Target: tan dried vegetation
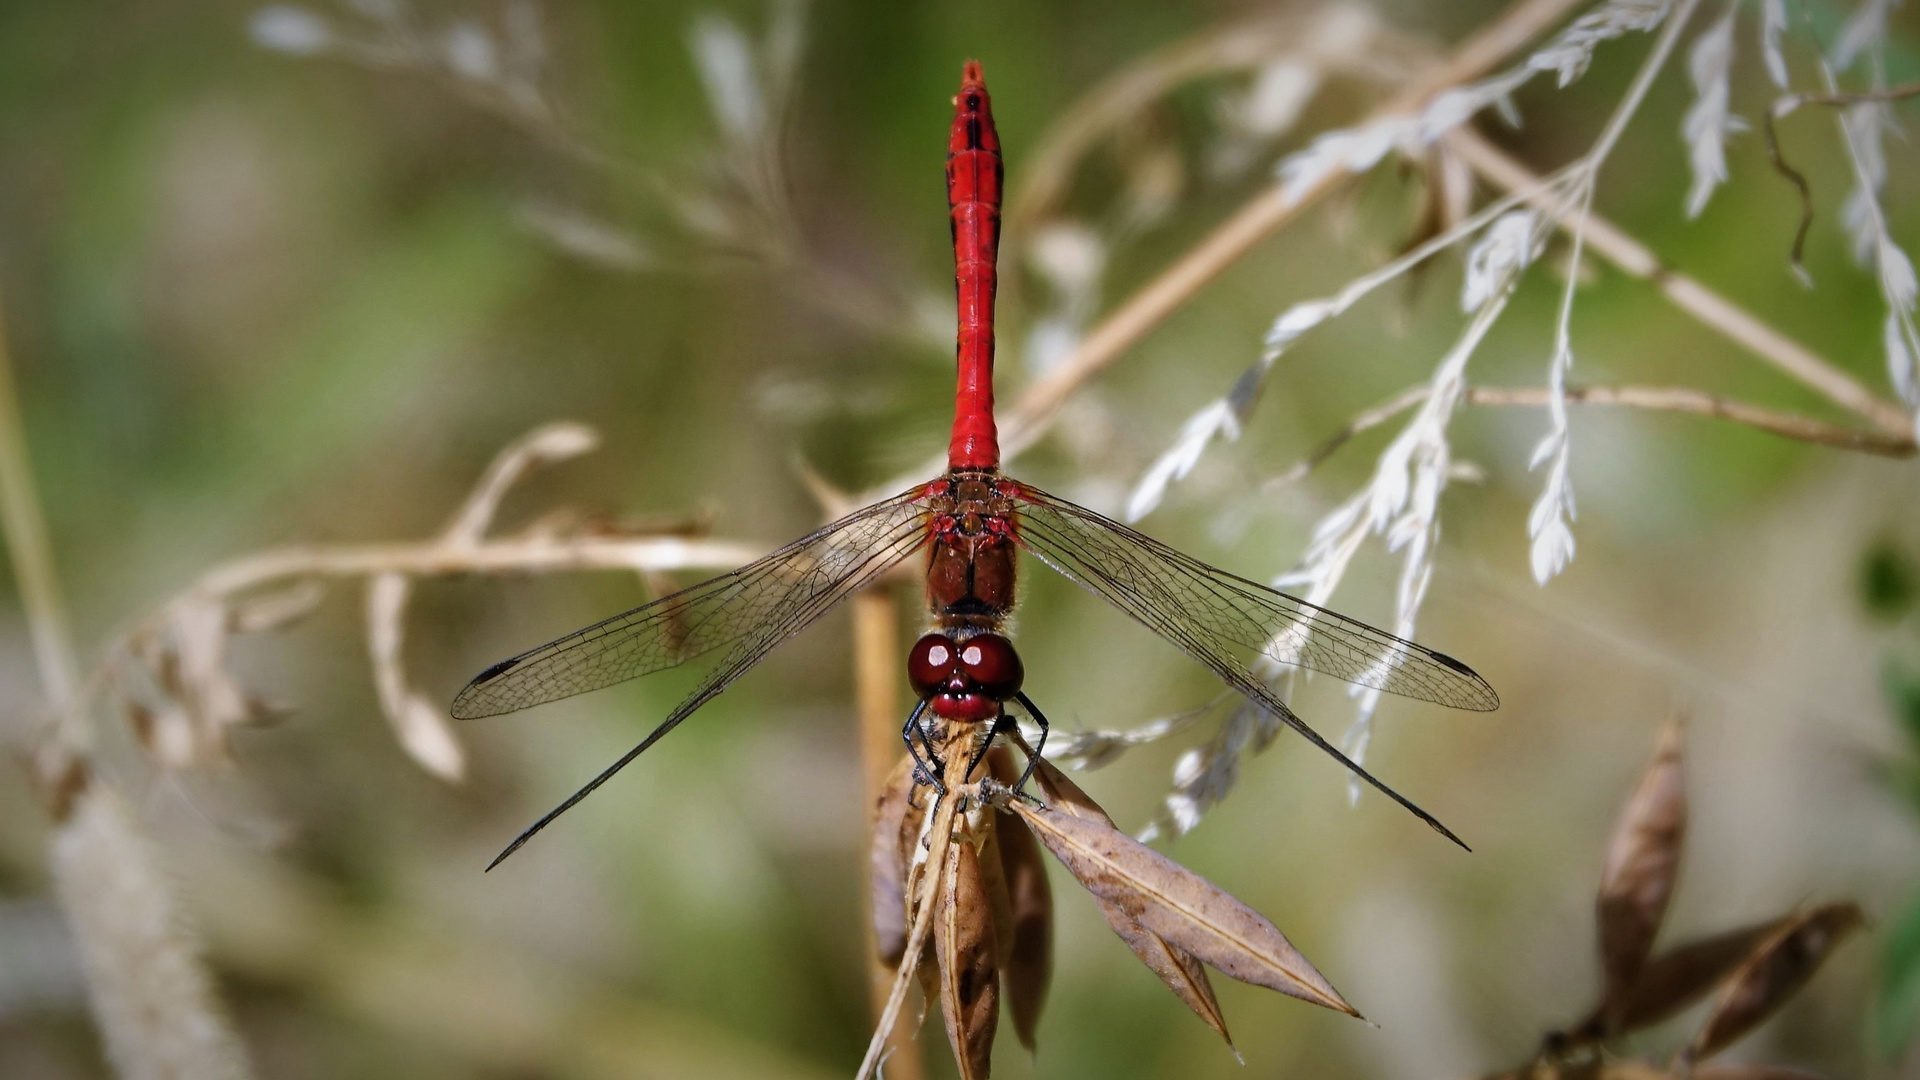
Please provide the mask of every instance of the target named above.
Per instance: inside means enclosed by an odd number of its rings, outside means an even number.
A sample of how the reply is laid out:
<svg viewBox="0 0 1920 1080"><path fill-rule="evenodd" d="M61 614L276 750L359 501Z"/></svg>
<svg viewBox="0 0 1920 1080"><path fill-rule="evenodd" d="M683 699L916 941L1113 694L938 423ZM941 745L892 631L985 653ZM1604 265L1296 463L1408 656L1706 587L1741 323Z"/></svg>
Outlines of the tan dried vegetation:
<svg viewBox="0 0 1920 1080"><path fill-rule="evenodd" d="M1703 1064L1771 1017L1808 983L1837 943L1864 924L1862 909L1848 900L1793 910L1775 918L1654 951L1682 861L1687 820L1682 730L1678 721L1667 724L1638 786L1622 810L1607 847L1596 910L1602 981L1600 1000L1588 1017L1568 1031L1549 1031L1534 1059L1521 1067L1489 1076L1488 1080L1658 1080L1687 1077L1706 1080L1813 1080L1810 1073L1780 1066ZM1664 1063L1615 1059L1608 1052L1613 1042L1669 1019L1710 996L1713 1001L1691 1038Z"/></svg>
<svg viewBox="0 0 1920 1080"><path fill-rule="evenodd" d="M1034 760L1038 797L1014 793L1019 769L1005 745L982 749L978 725L957 724L935 740L945 761L945 796L939 795L911 760L902 759L875 802L871 839L872 910L878 958L893 975L893 987L860 1073L862 1080L880 1067L910 984L918 980L927 1008L937 1001L962 1080L987 1078L1003 997L1022 1045L1031 1050L1052 969L1053 901L1039 850L1044 847L1090 893L1115 934L1190 1008L1233 1047L1206 969L1359 1017L1355 1011L1270 921L1217 886L1116 828L1102 808L1045 759Z"/></svg>

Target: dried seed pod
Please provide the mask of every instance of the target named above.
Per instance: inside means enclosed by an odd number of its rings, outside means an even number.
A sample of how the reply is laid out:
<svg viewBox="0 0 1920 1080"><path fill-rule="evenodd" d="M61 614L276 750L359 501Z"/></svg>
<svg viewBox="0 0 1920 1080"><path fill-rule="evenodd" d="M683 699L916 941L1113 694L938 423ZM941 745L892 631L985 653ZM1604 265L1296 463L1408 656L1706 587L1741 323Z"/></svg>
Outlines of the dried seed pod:
<svg viewBox="0 0 1920 1080"><path fill-rule="evenodd" d="M1356 1016L1360 1016L1269 920L1223 890L1110 825L1015 801L1009 803L1053 854L1091 892L1117 905L1135 922L1233 978Z"/></svg>
<svg viewBox="0 0 1920 1080"><path fill-rule="evenodd" d="M994 822L1000 865L1008 902L1008 918L996 930L1003 931L1002 978L1008 1006L1020 1043L1031 1052L1035 1047L1036 1030L1050 980L1053 958L1053 918L1052 895L1039 843L1015 813L996 810ZM996 748L988 757L995 778L1009 785L1017 780L1019 771L1004 748Z"/></svg>
<svg viewBox="0 0 1920 1080"><path fill-rule="evenodd" d="M1603 975L1603 997L1614 1017L1649 955L1674 888L1684 840L1686 810L1681 731L1677 721L1668 724L1634 794L1623 807L1609 843L1596 907Z"/></svg>
<svg viewBox="0 0 1920 1080"><path fill-rule="evenodd" d="M1738 970L1727 981L1712 1011L1684 1055L1686 1062L1699 1061L1726 1047L1770 1016L1809 981L1834 946L1842 938L1865 923L1859 906L1845 902L1822 906L1796 915L1761 942Z"/></svg>
<svg viewBox="0 0 1920 1080"><path fill-rule="evenodd" d="M985 1080L990 1074L990 1057L999 1011L998 967L991 901L980 863L980 849L976 836L957 835L947 851L947 864L934 914L933 939L938 967L938 992L942 1013L962 1080Z"/></svg>
<svg viewBox="0 0 1920 1080"><path fill-rule="evenodd" d="M1203 964L1193 955L1132 919L1120 906L1096 895L1095 899L1110 928L1161 981L1233 1049L1233 1043ZM1041 758L1034 773L1052 807L1066 813L1111 826L1111 818L1087 794L1050 763Z"/></svg>
<svg viewBox="0 0 1920 1080"><path fill-rule="evenodd" d="M1585 1022L1574 1029L1571 1038L1575 1045L1601 1041L1660 1023L1696 1002L1736 968L1766 939L1775 933L1786 920L1774 919L1687 943L1655 955L1643 965L1637 978L1616 1003L1603 1002Z"/></svg>
<svg viewBox="0 0 1920 1080"><path fill-rule="evenodd" d="M906 866L902 858L901 833L911 804L914 784L911 760L903 759L893 771L875 802L870 819L871 838L869 858L870 914L877 955L888 968L896 968L905 949L907 935Z"/></svg>

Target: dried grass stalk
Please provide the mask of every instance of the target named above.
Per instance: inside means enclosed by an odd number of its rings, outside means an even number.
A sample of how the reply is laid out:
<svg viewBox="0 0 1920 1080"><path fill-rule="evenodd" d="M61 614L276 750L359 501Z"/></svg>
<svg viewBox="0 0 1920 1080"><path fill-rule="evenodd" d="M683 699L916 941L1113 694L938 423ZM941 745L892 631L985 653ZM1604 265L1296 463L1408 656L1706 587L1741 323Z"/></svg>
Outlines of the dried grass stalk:
<svg viewBox="0 0 1920 1080"><path fill-rule="evenodd" d="M999 1013L999 973L993 909L988 880L982 870L982 857L995 815L990 811L962 818L960 833L948 847L945 870L933 917L940 1007L962 1080L986 1080L991 1070L990 1057Z"/></svg>
<svg viewBox="0 0 1920 1080"><path fill-rule="evenodd" d="M105 1044L106 1055L121 1080L241 1080L252 1075L245 1048L217 1000L214 982L199 960L200 946L177 910L152 848L137 830L127 806L106 784L94 781L73 803L71 815L56 831L49 854L53 880L80 951L93 1010Z"/></svg>

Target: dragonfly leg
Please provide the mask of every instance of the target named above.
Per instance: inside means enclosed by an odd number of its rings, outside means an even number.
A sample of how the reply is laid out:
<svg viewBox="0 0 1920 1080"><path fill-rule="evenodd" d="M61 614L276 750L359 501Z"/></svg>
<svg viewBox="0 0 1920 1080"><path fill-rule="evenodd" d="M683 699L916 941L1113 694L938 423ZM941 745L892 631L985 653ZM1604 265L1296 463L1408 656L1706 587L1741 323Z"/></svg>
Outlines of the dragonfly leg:
<svg viewBox="0 0 1920 1080"><path fill-rule="evenodd" d="M908 716L902 730L902 735L908 754L915 764L916 781L934 787L938 795L945 796L946 790L940 777L945 767L935 753L925 731L920 722L929 705L929 701L922 699ZM914 735L917 731L926 749L925 755L915 748Z"/></svg>
<svg viewBox="0 0 1920 1080"><path fill-rule="evenodd" d="M1030 715L1038 727L1040 732L1038 741L1028 754L1028 761L1014 789L1016 794L1024 794L1024 790L1041 756L1050 731L1049 721L1025 693L1021 692L1016 695L1019 702Z"/></svg>

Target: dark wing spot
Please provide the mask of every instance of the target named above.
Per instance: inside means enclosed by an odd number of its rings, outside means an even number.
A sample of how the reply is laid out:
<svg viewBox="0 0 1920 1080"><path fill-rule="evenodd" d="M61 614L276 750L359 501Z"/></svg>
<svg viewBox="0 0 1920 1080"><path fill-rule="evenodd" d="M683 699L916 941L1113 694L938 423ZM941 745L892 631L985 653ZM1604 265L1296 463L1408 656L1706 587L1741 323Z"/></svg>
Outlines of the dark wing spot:
<svg viewBox="0 0 1920 1080"><path fill-rule="evenodd" d="M478 674L471 682L476 685L482 684L498 677L519 664L520 658L516 657L496 663Z"/></svg>
<svg viewBox="0 0 1920 1080"><path fill-rule="evenodd" d="M1461 673L1478 678L1477 672L1462 662L1444 653L1434 651L1429 654L1434 659L1448 667Z"/></svg>

